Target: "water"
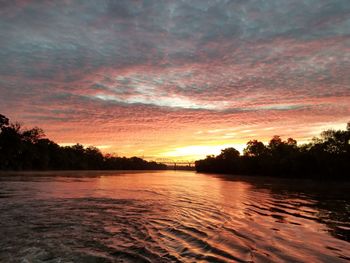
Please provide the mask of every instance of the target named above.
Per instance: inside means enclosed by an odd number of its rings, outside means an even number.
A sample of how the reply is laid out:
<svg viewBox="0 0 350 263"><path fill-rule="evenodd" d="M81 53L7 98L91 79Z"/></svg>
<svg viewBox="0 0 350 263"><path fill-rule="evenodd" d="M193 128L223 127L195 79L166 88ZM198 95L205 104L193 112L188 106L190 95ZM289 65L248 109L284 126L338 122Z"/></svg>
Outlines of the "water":
<svg viewBox="0 0 350 263"><path fill-rule="evenodd" d="M350 188L348 184L324 184L307 181L300 181L245 177L228 177L216 175L206 175L180 171L164 171L160 172L61 172L0 175L0 262L350 262Z"/></svg>

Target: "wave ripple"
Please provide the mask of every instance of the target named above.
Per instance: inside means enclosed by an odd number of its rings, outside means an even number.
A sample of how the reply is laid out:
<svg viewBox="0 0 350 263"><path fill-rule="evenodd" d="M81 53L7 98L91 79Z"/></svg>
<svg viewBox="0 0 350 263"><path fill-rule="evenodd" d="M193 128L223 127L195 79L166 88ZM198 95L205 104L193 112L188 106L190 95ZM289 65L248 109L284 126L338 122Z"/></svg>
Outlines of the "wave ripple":
<svg viewBox="0 0 350 263"><path fill-rule="evenodd" d="M0 236L0 262L183 262L345 262L350 260L349 231L349 197L327 199L292 191L287 192L274 189L249 182L224 180L221 178L184 172L174 174L164 171L163 173L131 174L85 178L46 177L41 179L1 179L0 197ZM328 201L332 202L332 209L326 205Z"/></svg>

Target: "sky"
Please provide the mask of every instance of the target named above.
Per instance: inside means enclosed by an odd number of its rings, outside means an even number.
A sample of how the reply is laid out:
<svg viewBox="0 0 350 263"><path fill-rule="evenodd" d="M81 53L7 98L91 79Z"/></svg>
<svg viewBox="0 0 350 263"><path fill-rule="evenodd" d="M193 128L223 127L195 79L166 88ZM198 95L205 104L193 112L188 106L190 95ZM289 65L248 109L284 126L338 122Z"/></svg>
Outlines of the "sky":
<svg viewBox="0 0 350 263"><path fill-rule="evenodd" d="M327 128L345 128L350 118L350 0L161 0L0 0L0 112L14 121L18 121L28 128L35 126L43 128L47 137L62 145L80 144L98 146L103 152L123 156L138 156L150 160L193 160L217 153L225 147L234 147L240 151L251 138L267 142L274 135L294 138L303 143Z"/></svg>

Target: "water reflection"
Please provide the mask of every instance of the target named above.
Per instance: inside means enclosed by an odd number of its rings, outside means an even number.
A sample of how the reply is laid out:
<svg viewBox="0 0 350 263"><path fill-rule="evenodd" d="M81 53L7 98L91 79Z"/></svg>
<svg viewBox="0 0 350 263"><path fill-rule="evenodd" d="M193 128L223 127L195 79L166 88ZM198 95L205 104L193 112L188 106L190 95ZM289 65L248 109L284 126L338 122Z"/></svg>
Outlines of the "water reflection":
<svg viewBox="0 0 350 263"><path fill-rule="evenodd" d="M332 186L307 182L247 177L228 177L216 175L205 175L182 171L176 172L163 171L161 172L125 172L121 173L101 172L52 174L48 173L7 177L1 177L0 196L1 221L0 230L0 261L9 262L27 261L50 262L70 261L77 262L279 262L283 261L302 262L343 262L350 259L349 226L350 202L348 185Z"/></svg>

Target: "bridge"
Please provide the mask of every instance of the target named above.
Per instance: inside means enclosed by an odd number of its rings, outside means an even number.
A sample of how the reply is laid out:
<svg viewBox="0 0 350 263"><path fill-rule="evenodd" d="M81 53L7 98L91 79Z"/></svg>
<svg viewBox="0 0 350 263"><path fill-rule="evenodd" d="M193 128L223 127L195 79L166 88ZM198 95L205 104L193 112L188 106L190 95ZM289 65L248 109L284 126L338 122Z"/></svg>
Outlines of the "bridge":
<svg viewBox="0 0 350 263"><path fill-rule="evenodd" d="M170 168L174 169L175 170L185 170L183 169L190 170L194 170L195 166L195 162L194 161L178 160L173 160L162 158L164 159L157 159L156 162L161 163L166 165Z"/></svg>

